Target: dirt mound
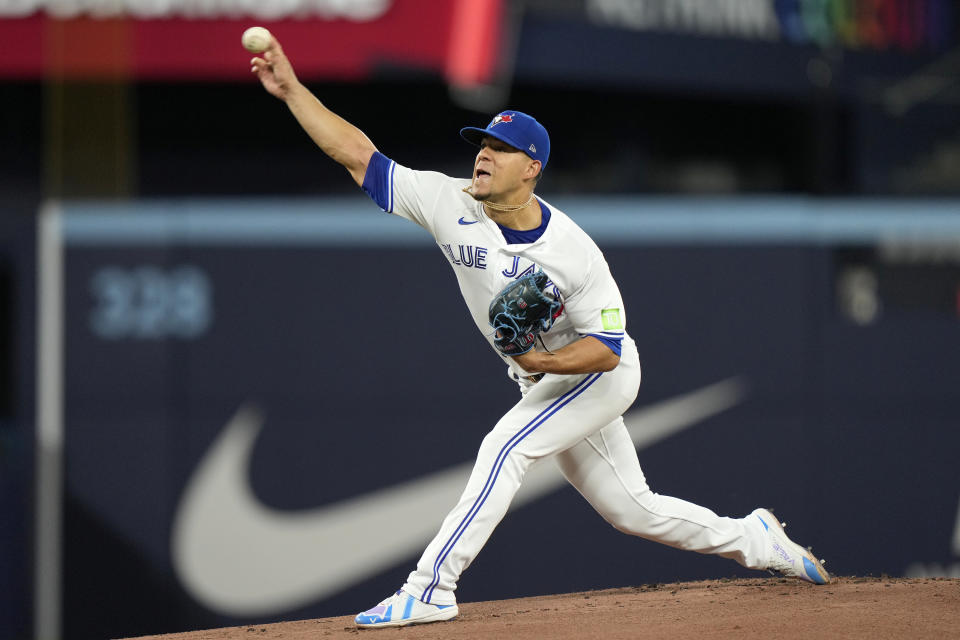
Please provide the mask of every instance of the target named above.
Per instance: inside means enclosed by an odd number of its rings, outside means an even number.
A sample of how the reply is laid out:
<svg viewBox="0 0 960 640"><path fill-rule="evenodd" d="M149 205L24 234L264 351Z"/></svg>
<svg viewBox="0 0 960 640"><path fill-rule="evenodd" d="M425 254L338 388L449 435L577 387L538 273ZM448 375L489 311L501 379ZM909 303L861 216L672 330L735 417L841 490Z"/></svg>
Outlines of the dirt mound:
<svg viewBox="0 0 960 640"><path fill-rule="evenodd" d="M460 615L454 621L388 630L357 630L351 616L150 636L158 640L318 640L363 636L447 640L463 639L520 638L580 639L653 638L780 638L840 637L847 638L933 638L960 637L960 579L917 579L840 577L829 585L820 587L785 579L738 579L650 585L571 594L460 604Z"/></svg>

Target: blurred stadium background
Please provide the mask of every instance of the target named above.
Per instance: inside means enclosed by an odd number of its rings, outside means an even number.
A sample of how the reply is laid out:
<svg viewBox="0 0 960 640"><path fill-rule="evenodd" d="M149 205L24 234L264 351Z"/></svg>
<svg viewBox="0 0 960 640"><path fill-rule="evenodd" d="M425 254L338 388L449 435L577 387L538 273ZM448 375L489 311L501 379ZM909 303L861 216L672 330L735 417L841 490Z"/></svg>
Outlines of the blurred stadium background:
<svg viewBox="0 0 960 640"><path fill-rule="evenodd" d="M421 517L402 510L390 526L366 518L377 492L398 484L433 496L470 460L486 428L513 402L514 390L467 322L441 255L415 226L384 217L252 78L238 38L245 27L261 23L278 35L301 78L327 105L362 128L385 154L409 166L467 175L474 153L456 133L507 106L537 115L554 140L550 166L538 192L571 214L598 239L622 288L646 374L637 406L660 410L635 414L642 463L654 490L688 498L733 516L772 503L839 573L960 576L960 4L943 0L0 0L0 140L0 638L44 640L117 637L356 612L398 586L449 505L432 503ZM628 539L605 525L573 492L549 482L505 521L460 586L463 601L744 573L727 563Z"/></svg>

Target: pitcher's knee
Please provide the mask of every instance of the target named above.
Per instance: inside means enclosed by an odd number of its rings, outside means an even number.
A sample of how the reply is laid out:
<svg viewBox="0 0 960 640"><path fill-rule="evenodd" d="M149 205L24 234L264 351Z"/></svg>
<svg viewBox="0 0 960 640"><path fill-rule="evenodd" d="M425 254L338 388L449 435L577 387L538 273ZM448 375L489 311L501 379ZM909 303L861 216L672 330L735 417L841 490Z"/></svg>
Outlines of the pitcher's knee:
<svg viewBox="0 0 960 640"><path fill-rule="evenodd" d="M643 494L600 506L598 510L606 521L617 530L627 534L643 536L650 533L662 518L654 511L652 499L653 494L647 491Z"/></svg>
<svg viewBox="0 0 960 640"><path fill-rule="evenodd" d="M650 534L652 522L642 517L637 517L635 514L628 517L612 518L606 519L609 524L618 531L632 536L645 537Z"/></svg>
<svg viewBox="0 0 960 640"><path fill-rule="evenodd" d="M485 459L494 460L498 454L498 451L502 449L504 443L501 438L495 436L493 432L489 432L483 439L479 448L477 456L477 460Z"/></svg>
<svg viewBox="0 0 960 640"><path fill-rule="evenodd" d="M605 508L598 509L606 522L619 531L629 534L635 535L645 528L646 523L643 510L635 504L631 505L608 506Z"/></svg>
<svg viewBox="0 0 960 640"><path fill-rule="evenodd" d="M511 440L506 440L494 431L486 435L481 444L478 454L478 460L491 460L496 468L506 468L514 470L522 474L532 463L534 459L529 456Z"/></svg>

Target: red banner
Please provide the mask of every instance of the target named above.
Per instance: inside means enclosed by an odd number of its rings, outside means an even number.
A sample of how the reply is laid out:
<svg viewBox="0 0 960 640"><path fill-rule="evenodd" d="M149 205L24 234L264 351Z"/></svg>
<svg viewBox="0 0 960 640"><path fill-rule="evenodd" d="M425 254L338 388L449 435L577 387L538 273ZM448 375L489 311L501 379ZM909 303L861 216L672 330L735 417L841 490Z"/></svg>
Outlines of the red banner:
<svg viewBox="0 0 960 640"><path fill-rule="evenodd" d="M392 0L381 14L370 19L330 18L203 18L170 17L142 19L122 15L99 18L87 16L61 18L38 12L23 18L0 19L0 37L4 50L0 77L13 78L65 77L79 79L131 78L153 80L237 80L249 76L249 53L240 46L240 34L255 23L268 28L279 39L302 79L360 79L381 68L401 68L437 72L461 84L488 82L498 65L501 0Z"/></svg>

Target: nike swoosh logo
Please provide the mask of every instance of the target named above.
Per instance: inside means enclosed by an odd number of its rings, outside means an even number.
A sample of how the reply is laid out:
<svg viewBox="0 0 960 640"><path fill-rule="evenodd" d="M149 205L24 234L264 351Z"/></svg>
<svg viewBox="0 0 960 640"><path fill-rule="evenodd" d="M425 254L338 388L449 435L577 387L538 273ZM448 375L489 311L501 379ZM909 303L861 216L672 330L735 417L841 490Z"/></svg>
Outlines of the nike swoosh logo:
<svg viewBox="0 0 960 640"><path fill-rule="evenodd" d="M469 221L465 221L464 217L460 217L458 221L459 225L468 225L475 224L480 221L477 220Z"/></svg>
<svg viewBox="0 0 960 640"><path fill-rule="evenodd" d="M186 590L207 608L225 615L269 615L295 609L339 592L419 554L434 534L450 506L457 501L473 465L472 461L390 487L317 508L291 512L268 508L257 499L249 485L249 464L255 441L265 419L257 408L247 404L238 410L197 466L180 501L172 530L172 557L175 570ZM639 451L738 404L746 395L745 387L738 378L733 378L624 414L625 423ZM567 483L554 465L533 465L510 509L515 509L556 491Z"/></svg>

